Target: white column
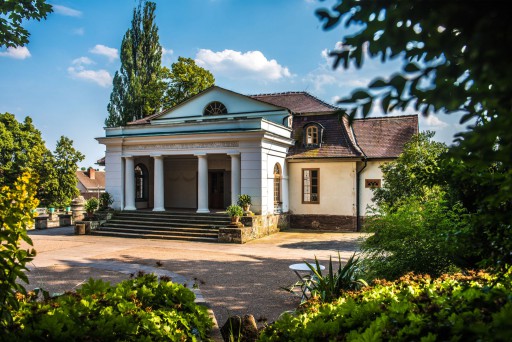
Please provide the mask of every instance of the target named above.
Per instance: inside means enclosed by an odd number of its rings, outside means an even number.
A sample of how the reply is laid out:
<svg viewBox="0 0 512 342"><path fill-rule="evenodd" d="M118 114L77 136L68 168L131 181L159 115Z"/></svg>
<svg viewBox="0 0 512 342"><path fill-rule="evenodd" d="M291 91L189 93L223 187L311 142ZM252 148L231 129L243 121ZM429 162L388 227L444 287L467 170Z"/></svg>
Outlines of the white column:
<svg viewBox="0 0 512 342"><path fill-rule="evenodd" d="M282 200L282 211L285 213L289 211L289 185L288 168L287 163L288 162L284 161L282 171L282 181L281 188L282 194L281 192Z"/></svg>
<svg viewBox="0 0 512 342"><path fill-rule="evenodd" d="M136 210L135 203L135 178L134 161L134 157L125 157L125 205L124 210Z"/></svg>
<svg viewBox="0 0 512 342"><path fill-rule="evenodd" d="M230 153L228 154L231 158L231 204L237 204L238 198L241 193L241 172L240 153Z"/></svg>
<svg viewBox="0 0 512 342"><path fill-rule="evenodd" d="M165 211L164 202L164 169L163 156L159 155L157 156L153 156L154 160L154 206L153 211Z"/></svg>
<svg viewBox="0 0 512 342"><path fill-rule="evenodd" d="M198 206L197 213L209 213L208 204L208 160L206 154L195 154L198 158Z"/></svg>

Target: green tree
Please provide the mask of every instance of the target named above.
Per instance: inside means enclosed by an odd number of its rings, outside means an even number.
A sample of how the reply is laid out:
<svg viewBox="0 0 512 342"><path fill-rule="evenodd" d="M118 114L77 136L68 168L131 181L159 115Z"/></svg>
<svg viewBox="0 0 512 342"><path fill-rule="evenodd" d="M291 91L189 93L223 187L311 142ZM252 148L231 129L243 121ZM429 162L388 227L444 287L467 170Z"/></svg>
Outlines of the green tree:
<svg viewBox="0 0 512 342"><path fill-rule="evenodd" d="M22 46L28 43L30 34L22 25L23 20L27 20L34 19L39 21L42 19L46 19L47 15L53 11L51 5L46 3L46 0L2 0L0 3L0 47L13 47Z"/></svg>
<svg viewBox="0 0 512 342"><path fill-rule="evenodd" d="M155 16L156 4L152 2L145 2L142 9L142 0L138 7L134 8L131 28L127 30L121 45L121 66L119 71L115 73L113 81L113 88L107 109L109 114L105 122L106 127L124 126L128 122L148 116L161 110L166 87L165 77L169 70L161 66L162 49L159 40L158 29L155 23Z"/></svg>
<svg viewBox="0 0 512 342"><path fill-rule="evenodd" d="M379 99L383 111L401 110L411 106L426 115L441 112L463 114L462 122L473 120L477 123L468 131L458 135L457 144L450 148L450 157L457 161L454 175L470 179L471 184L477 187L471 203L475 241L483 241L478 247L483 258L482 265L502 268L512 264L512 173L510 168L512 164L512 98L512 70L509 66L508 49L512 42L512 27L509 23L508 3L504 1L477 1L468 3L448 1L435 3L435 11L432 10L432 2L427 0L411 1L392 0L372 1L343 0L334 6L332 10L320 9L317 14L324 23L324 29L330 29L341 23L348 28L355 29L355 33L344 36L340 50L331 53L335 58L334 67L349 68L352 63L357 67L361 67L366 57L379 58L382 62L400 58L403 62L401 71L387 79L376 78L364 89L357 90L348 98L341 100L340 105L355 106L364 117L369 113L374 102ZM462 202L467 205L469 200L465 197ZM457 181L452 177L451 185Z"/></svg>
<svg viewBox="0 0 512 342"><path fill-rule="evenodd" d="M195 95L211 86L215 84L215 78L211 72L197 65L192 58L179 57L177 62L172 64L169 79L169 87L167 90L165 107L171 107Z"/></svg>
<svg viewBox="0 0 512 342"><path fill-rule="evenodd" d="M51 162L51 152L46 148L45 143L41 136L41 132L35 128L30 117L26 117L23 122L18 122L13 114L8 113L4 113L0 115L0 186L11 185L26 171L38 174L42 183L46 181L45 176Z"/></svg>
<svg viewBox="0 0 512 342"><path fill-rule="evenodd" d="M76 171L79 169L77 164L83 160L85 156L73 147L73 141L62 135L56 145L53 155L53 166L51 174L51 178L47 183L47 187L44 199L46 204L61 207L69 205L73 198L77 197L79 195L79 191L77 187L77 181Z"/></svg>
<svg viewBox="0 0 512 342"><path fill-rule="evenodd" d="M436 142L432 139L436 133L428 131L414 136L405 146L403 152L396 160L382 165L383 177L383 187L374 189L374 200L379 207L384 205L389 208L394 208L400 206L402 202L412 196L423 196L429 191L433 185L439 183L439 176L441 173L441 157L448 149L444 143Z"/></svg>
<svg viewBox="0 0 512 342"><path fill-rule="evenodd" d="M36 182L31 178L30 173L25 173L10 186L3 186L0 190L0 302L0 326L3 331L12 321L11 310L18 308L19 302L15 295L18 292L26 295L26 290L17 280L19 279L28 284L28 279L24 272L27 271L26 264L34 258L36 253L34 249L22 249L20 245L22 240L32 246L32 242L27 233L27 228L33 223L34 211L39 202L35 198L36 186Z"/></svg>

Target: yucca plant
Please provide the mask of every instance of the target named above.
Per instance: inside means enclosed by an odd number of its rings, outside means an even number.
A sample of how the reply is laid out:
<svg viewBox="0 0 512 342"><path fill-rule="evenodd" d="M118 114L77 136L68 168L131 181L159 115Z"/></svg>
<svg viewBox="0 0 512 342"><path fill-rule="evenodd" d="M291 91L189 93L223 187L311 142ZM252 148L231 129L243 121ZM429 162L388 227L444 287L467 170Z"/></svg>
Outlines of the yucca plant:
<svg viewBox="0 0 512 342"><path fill-rule="evenodd" d="M356 257L356 252L351 256L342 268L341 254L338 251L338 268L335 273L332 260L330 256L327 274L323 275L322 270L317 258L315 257L315 265L305 262L310 269L312 274L309 280L305 282L302 291L304 295L308 292L310 293L310 297L319 297L324 302L329 302L339 297L343 291L356 290L368 285L364 279L358 278L360 272L359 261L359 257Z"/></svg>

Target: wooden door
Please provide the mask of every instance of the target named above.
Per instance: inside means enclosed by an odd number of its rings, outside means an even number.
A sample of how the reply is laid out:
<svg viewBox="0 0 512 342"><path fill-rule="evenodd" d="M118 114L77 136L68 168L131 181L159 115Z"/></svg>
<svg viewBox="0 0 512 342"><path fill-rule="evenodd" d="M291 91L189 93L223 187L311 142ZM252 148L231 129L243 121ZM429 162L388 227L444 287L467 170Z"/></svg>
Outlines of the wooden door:
<svg viewBox="0 0 512 342"><path fill-rule="evenodd" d="M224 209L224 171L210 171L208 179L209 179L209 209Z"/></svg>

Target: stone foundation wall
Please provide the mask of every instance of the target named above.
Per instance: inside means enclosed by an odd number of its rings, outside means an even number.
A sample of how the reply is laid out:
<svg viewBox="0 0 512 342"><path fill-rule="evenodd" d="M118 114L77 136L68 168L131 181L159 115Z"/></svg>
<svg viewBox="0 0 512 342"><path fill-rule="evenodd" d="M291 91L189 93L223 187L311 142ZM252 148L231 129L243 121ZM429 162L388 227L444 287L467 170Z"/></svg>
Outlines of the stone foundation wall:
<svg viewBox="0 0 512 342"><path fill-rule="evenodd" d="M290 228L295 229L321 230L354 232L357 228L357 223L356 216L328 215L290 215Z"/></svg>
<svg viewBox="0 0 512 342"><path fill-rule="evenodd" d="M252 240L273 234L289 227L288 215L284 214L279 215L263 215L245 216L241 218L241 222L245 227L227 227L219 229L219 242L230 243L235 243L242 244Z"/></svg>

